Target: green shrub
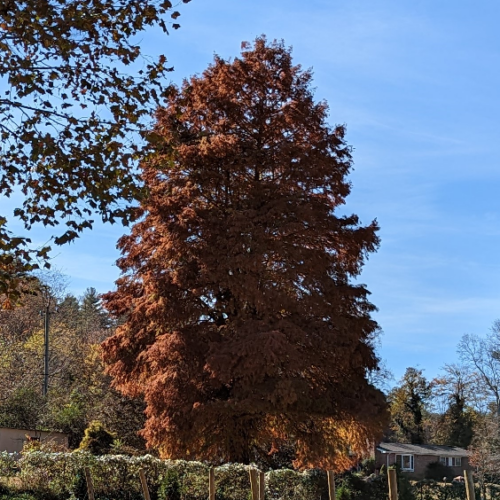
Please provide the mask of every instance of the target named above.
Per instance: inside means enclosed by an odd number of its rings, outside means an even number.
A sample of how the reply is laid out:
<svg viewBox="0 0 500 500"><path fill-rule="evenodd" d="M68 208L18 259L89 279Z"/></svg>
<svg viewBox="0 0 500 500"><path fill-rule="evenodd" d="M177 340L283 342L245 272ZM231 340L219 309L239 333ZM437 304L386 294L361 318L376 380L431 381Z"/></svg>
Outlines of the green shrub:
<svg viewBox="0 0 500 500"><path fill-rule="evenodd" d="M158 490L158 500L181 500L181 486L179 478L179 474L176 470L172 469L168 469L162 478Z"/></svg>
<svg viewBox="0 0 500 500"><path fill-rule="evenodd" d="M420 500L466 500L466 496L465 485L460 483L449 483L445 484L439 483L433 480L427 480L423 480L418 482L413 486L413 490L417 499ZM475 498L480 498L478 494ZM491 498L495 498L493 495Z"/></svg>
<svg viewBox="0 0 500 500"><path fill-rule="evenodd" d="M152 500L206 500L208 492L209 465L193 461L180 461L161 460L151 456L102 455L96 456L87 451L77 451L70 453L47 453L39 451L24 453L18 464L20 471L16 481L20 490L32 493L36 500L47 500L55 497L61 500L83 500L87 495L84 467L88 467L93 480L96 500L143 500L139 471L144 470ZM282 469L265 473L266 500L312 500L328 498L326 472L318 470L299 472L288 469ZM240 464L226 464L215 469L216 500L249 500L250 488L248 466ZM340 487L340 494L352 500L387 500L387 478L381 475L370 481L356 474L344 476L344 493Z"/></svg>
<svg viewBox="0 0 500 500"><path fill-rule="evenodd" d="M328 499L328 480L326 472L322 470L318 469L312 469L304 472L303 475L303 484L305 489L309 494L312 499Z"/></svg>
<svg viewBox="0 0 500 500"><path fill-rule="evenodd" d="M379 475L367 479L366 484L366 488L362 495L356 496L357 500L387 500L388 496L388 483L386 475Z"/></svg>
<svg viewBox="0 0 500 500"><path fill-rule="evenodd" d="M17 473L18 469L16 458L15 454L10 453L6 452L0 452L0 477L11 477Z"/></svg>
<svg viewBox="0 0 500 500"><path fill-rule="evenodd" d="M78 471L77 472L71 487L72 498L81 499L85 499L87 494L88 494L86 478L83 469Z"/></svg>
<svg viewBox="0 0 500 500"><path fill-rule="evenodd" d="M156 493L160 475L168 468L168 462L157 459L149 455L138 457L128 457L124 455L113 456L113 455L96 456L84 451L76 451L72 453L54 453L32 452L24 454L19 462L21 486L23 490L35 492L38 496L53 494L65 498L72 495L77 499L76 492L81 486L86 484L83 475L84 468L88 467L92 476L96 498L103 497L116 500L130 500L141 498L142 492L139 477L139 470L144 469L151 493Z"/></svg>
<svg viewBox="0 0 500 500"><path fill-rule="evenodd" d="M5 494L0 494L0 500L39 500L37 497L30 493L22 492L23 493L10 492Z"/></svg>
<svg viewBox="0 0 500 500"><path fill-rule="evenodd" d="M241 464L227 464L216 468L215 473L216 500L247 500L250 490L249 467Z"/></svg>
<svg viewBox="0 0 500 500"><path fill-rule="evenodd" d="M301 473L288 469L282 469L280 470L273 470L266 474L266 498L274 500L308 500L315 497L315 488L314 473L311 474L309 471Z"/></svg>
<svg viewBox="0 0 500 500"><path fill-rule="evenodd" d="M375 472L375 459L373 458L369 458L364 460L361 462L361 467L364 474L369 475Z"/></svg>
<svg viewBox="0 0 500 500"><path fill-rule="evenodd" d="M10 489L4 484L2 483L0 483L0 496L2 496L7 495L11 493Z"/></svg>
<svg viewBox="0 0 500 500"><path fill-rule="evenodd" d="M443 478L447 477L447 480L451 481L455 475L451 468L437 461L428 464L425 471L424 475L426 479L430 479L438 481L443 481Z"/></svg>
<svg viewBox="0 0 500 500"><path fill-rule="evenodd" d="M85 431L85 435L80 444L79 450L87 451L95 455L101 455L108 454L111 450L116 437L114 434L106 430L100 421L92 421Z"/></svg>
<svg viewBox="0 0 500 500"><path fill-rule="evenodd" d="M352 493L349 487L344 483L342 483L342 485L337 489L336 494L336 499L339 500L351 500L352 496Z"/></svg>
<svg viewBox="0 0 500 500"><path fill-rule="evenodd" d="M170 466L178 472L181 485L182 500L206 500L208 493L208 486L209 466L199 462L178 460L180 461L172 461Z"/></svg>

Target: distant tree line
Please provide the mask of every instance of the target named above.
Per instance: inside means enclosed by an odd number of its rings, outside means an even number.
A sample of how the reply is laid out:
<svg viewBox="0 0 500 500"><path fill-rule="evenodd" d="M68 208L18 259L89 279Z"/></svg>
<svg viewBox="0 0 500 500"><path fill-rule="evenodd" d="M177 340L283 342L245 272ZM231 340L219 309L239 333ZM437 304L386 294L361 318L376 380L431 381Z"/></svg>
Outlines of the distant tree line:
<svg viewBox="0 0 500 500"><path fill-rule="evenodd" d="M431 444L457 446L469 449L472 453L470 460L477 467L481 484L488 480L497 480L500 464L500 321L496 321L488 334L483 337L469 334L463 336L457 347L460 363L444 366L441 374L430 381L426 378L422 369L410 367L396 386L389 391L387 395L391 413L391 424L385 436L387 440L416 444Z"/></svg>
<svg viewBox="0 0 500 500"><path fill-rule="evenodd" d="M100 297L94 288L88 288L80 298L64 292L64 278L51 273L26 285L31 289L24 296L22 305L11 310L0 310L0 426L42 430L46 429L63 431L68 434L70 447L77 447L91 421L99 421L125 444L137 448L144 448L143 440L136 433L144 424L143 403L139 400L126 397L111 389L109 377L104 374L99 344L114 332L117 320L112 320L102 307ZM49 383L47 396L43 396L44 364L44 312L48 306L50 314L49 359Z"/></svg>

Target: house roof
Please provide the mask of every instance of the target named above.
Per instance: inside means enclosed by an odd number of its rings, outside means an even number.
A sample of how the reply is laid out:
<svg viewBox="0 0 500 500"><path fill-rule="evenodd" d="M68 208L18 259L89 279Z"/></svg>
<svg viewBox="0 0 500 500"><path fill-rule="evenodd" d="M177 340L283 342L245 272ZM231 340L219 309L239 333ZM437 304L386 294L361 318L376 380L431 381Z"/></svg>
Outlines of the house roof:
<svg viewBox="0 0 500 500"><path fill-rule="evenodd" d="M22 432L25 433L35 433L49 435L57 435L66 436L67 434L61 431L51 430L44 430L30 429L14 427L8 427L0 426L0 432L6 430L11 430L16 431L20 433Z"/></svg>
<svg viewBox="0 0 500 500"><path fill-rule="evenodd" d="M415 455L421 455L466 457L470 453L465 449L457 447L436 445L417 445L401 443L396 443L382 442L377 446L377 450L383 453L410 454Z"/></svg>

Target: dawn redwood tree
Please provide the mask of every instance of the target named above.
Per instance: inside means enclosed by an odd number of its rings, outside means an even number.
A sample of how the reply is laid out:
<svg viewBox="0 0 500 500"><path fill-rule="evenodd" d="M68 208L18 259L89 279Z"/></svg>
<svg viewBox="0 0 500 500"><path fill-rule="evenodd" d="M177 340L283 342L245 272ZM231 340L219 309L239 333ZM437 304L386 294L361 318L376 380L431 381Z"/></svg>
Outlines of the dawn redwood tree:
<svg viewBox="0 0 500 500"><path fill-rule="evenodd" d="M244 43L241 57L228 62L218 57L200 77L193 77L172 91L165 106L159 110L153 135L158 149L141 164L149 194L142 204L142 218L119 243L123 256L117 262L124 275L117 281L117 290L104 296L105 304L114 315L126 318L115 335L103 344L104 356L117 388L129 395L144 395L147 419L143 434L150 446L158 448L163 457L240 461L248 463L260 449L271 453L285 443L295 443L295 466L325 466L342 469L353 463L348 451L359 455L380 435L387 420L384 395L366 380L368 375L379 366L372 342L379 328L370 315L374 309L364 285L352 283L367 255L378 247L377 224L361 225L356 215L335 215L351 189L346 177L352 166L350 148L344 141L344 127L330 128L326 123L327 105L313 100L310 73L293 64L289 48L259 37L252 48Z"/></svg>

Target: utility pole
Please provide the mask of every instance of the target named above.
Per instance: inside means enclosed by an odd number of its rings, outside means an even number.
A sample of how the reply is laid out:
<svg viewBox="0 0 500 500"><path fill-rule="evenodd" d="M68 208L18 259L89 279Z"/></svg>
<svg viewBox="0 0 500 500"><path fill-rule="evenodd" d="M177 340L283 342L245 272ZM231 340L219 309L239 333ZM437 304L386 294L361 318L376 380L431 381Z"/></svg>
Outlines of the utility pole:
<svg viewBox="0 0 500 500"><path fill-rule="evenodd" d="M46 396L48 392L49 380L49 336L50 316L49 305L47 305L44 312L42 313L44 316L44 369L43 392L42 390L43 396Z"/></svg>

